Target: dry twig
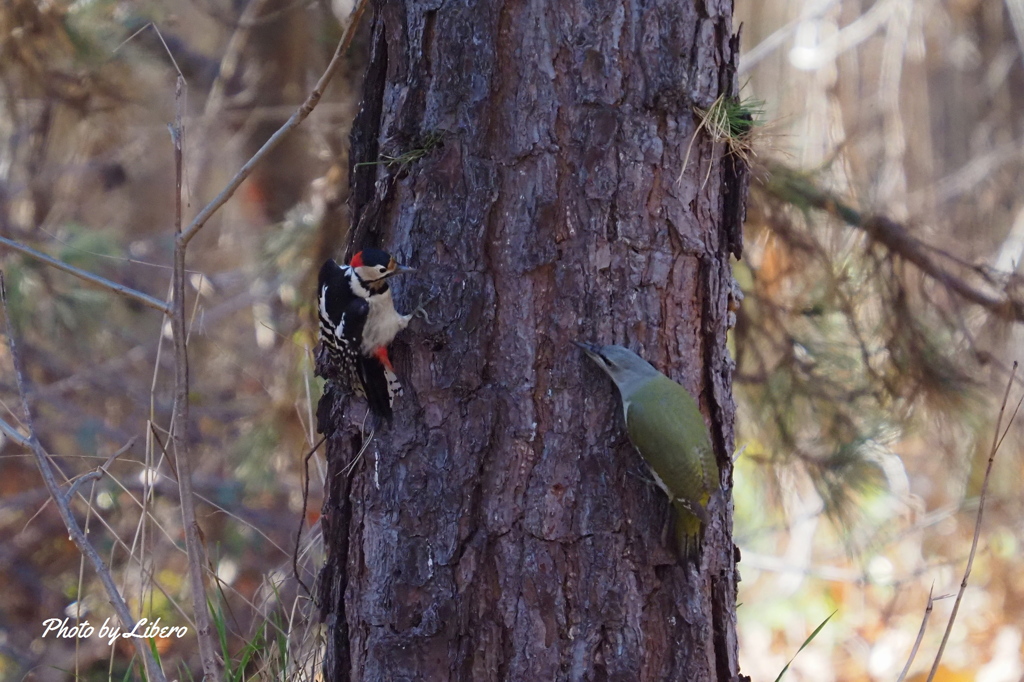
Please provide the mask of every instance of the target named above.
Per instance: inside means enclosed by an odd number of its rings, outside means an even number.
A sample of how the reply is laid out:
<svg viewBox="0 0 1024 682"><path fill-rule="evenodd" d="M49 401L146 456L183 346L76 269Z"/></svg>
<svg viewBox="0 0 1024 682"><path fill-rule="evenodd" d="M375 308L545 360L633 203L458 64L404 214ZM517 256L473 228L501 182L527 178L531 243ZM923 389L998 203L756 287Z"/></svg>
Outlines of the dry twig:
<svg viewBox="0 0 1024 682"><path fill-rule="evenodd" d="M926 682L932 682L936 674L945 648L947 643L961 602L967 587L979 540L987 491L995 455L1001 445L1002 441L1013 422L1024 400L1022 396L1008 422L1005 430L1001 432L1001 426L1010 390L1012 386L1018 366L1018 362L1014 361L1011 373L1001 405L997 421L992 445L981 489L979 495L979 504L972 544L963 578L950 615L948 623L928 677Z"/></svg>
<svg viewBox="0 0 1024 682"><path fill-rule="evenodd" d="M182 141L183 131L181 107L183 79L179 76L176 92L177 114L172 133L175 150L176 182L176 201L173 291L171 309L172 333L174 340L176 363L173 439L189 563L189 580L192 594L204 673L208 679L219 679L222 666L216 654L213 630L205 597L203 574L206 560L195 516L195 501L192 489L191 472L186 435L188 427L188 384L187 331L184 308L186 246L215 212L227 201L263 158L312 112L348 50L367 1L361 0L354 10L348 26L327 68L306 100L298 109L241 168L226 186L193 220L186 230L182 230L181 208L182 204Z"/></svg>
<svg viewBox="0 0 1024 682"><path fill-rule="evenodd" d="M0 431L8 438L17 444L27 448L31 447L30 439L23 435L11 425L4 420L0 418Z"/></svg>
<svg viewBox="0 0 1024 682"><path fill-rule="evenodd" d="M298 531L297 531L294 551L292 557L292 564L294 576L299 584L310 598L312 596L310 590L301 577L298 566L299 549L307 511L309 486L309 473L308 466L309 460L320 446L326 440L326 436L322 436L303 459L304 464L303 489L303 502Z"/></svg>
<svg viewBox="0 0 1024 682"><path fill-rule="evenodd" d="M178 76L175 93L176 113L172 134L175 169L175 238L171 308L171 322L175 356L175 373L174 418L171 433L178 476L180 500L188 561L188 578L195 617L200 656L207 682L221 679L224 665L218 656L213 626L206 597L204 572L207 561L195 512L195 497L192 485L191 464L188 445L188 385L187 325L185 311L185 262L187 241L181 239L182 232L183 122L183 101L184 79Z"/></svg>
<svg viewBox="0 0 1024 682"><path fill-rule="evenodd" d="M118 457L132 447L138 438L133 436L123 447L111 454L105 462L94 470L83 475L74 480L65 495L65 500L70 503L78 489L82 485L86 482L97 480L106 474L109 467Z"/></svg>
<svg viewBox="0 0 1024 682"><path fill-rule="evenodd" d="M258 163L283 140L285 136L306 119L319 102L327 86L340 65L354 38L355 31L366 8L367 0L360 0L353 11L348 25L331 60L309 96L292 115L241 168L218 195L197 214L187 229L177 237L176 241L186 244L197 234L217 210L226 203L242 183L252 172Z"/></svg>
<svg viewBox="0 0 1024 682"><path fill-rule="evenodd" d="M62 261L51 257L13 240L0 236L0 244L20 253L24 254L60 270L64 271L96 286L103 288L157 310L166 315L170 314L170 305L166 302L134 289L80 269Z"/></svg>
<svg viewBox="0 0 1024 682"><path fill-rule="evenodd" d="M108 596L124 632L135 632L136 623L124 599L116 586L108 568L77 522L70 508L70 495L63 494L56 480L48 454L40 443L34 429L22 367L8 310L6 293L2 273L0 273L0 302L2 306L9 347L24 414L23 418L28 432L27 445L34 455L49 495L54 502L73 542L81 553L91 564ZM137 655L143 662L148 679L157 682L166 682L166 678L145 641L140 637L130 637ZM121 453L123 449L108 459L108 463Z"/></svg>
<svg viewBox="0 0 1024 682"><path fill-rule="evenodd" d="M903 682L910 668L919 648L926 630L927 623L932 612L934 603L933 594L934 584L929 591L927 604L918 634L907 661L900 675L896 682Z"/></svg>

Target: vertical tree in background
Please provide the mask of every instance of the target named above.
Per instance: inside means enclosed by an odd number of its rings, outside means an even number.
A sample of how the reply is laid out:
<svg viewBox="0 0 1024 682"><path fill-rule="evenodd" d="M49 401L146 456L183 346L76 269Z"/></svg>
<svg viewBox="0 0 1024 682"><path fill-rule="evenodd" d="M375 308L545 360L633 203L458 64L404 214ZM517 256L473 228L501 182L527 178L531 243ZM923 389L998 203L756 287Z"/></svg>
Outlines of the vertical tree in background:
<svg viewBox="0 0 1024 682"><path fill-rule="evenodd" d="M316 592L328 630L327 674L329 680L510 679L734 680L737 676L735 625L736 569L731 535L732 369L725 348L731 277L729 254L738 249L745 176L716 143L699 131L695 110L736 92L732 3L667 0L425 3L382 0L374 4L371 51L362 104L352 134L352 248L381 245L421 271L395 288L402 312L431 294L430 321L418 320L397 341L392 355L406 388L392 423L376 434L351 478L342 470L359 449L363 405L328 392L318 412L327 437L329 466L323 521L328 558ZM700 566L679 564L667 530L671 508L627 440L613 384L569 342L574 338L630 346L697 395L712 432L725 489L707 530Z"/></svg>

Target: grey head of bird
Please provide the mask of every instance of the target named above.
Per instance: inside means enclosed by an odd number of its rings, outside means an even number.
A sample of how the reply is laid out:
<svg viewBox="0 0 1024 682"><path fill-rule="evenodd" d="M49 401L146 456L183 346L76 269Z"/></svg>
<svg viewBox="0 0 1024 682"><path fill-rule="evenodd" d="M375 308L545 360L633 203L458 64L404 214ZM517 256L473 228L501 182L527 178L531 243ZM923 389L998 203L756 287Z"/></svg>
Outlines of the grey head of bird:
<svg viewBox="0 0 1024 682"><path fill-rule="evenodd" d="M573 342L578 346L603 370L612 378L619 390L624 402L629 402L633 394L653 378L662 374L645 360L631 350L618 345L607 345L603 346L582 342Z"/></svg>

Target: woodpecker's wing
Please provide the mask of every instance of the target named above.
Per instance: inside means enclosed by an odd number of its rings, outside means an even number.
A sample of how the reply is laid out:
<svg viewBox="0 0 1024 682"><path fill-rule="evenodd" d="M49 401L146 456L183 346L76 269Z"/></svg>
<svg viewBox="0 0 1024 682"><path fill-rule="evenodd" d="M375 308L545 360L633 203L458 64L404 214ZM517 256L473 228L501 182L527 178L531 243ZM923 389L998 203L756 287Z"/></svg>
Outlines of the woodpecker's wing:
<svg viewBox="0 0 1024 682"><path fill-rule="evenodd" d="M695 400L684 387L659 374L640 390L632 395L626 414L627 426L630 438L677 506L688 510L702 522L707 522L706 507L712 492L719 486L719 473L708 431Z"/></svg>
<svg viewBox="0 0 1024 682"><path fill-rule="evenodd" d="M365 299L353 294L349 286L346 272L332 259L328 259L319 272L318 306L321 340L335 351L343 353L358 353L363 330L369 311L369 304Z"/></svg>

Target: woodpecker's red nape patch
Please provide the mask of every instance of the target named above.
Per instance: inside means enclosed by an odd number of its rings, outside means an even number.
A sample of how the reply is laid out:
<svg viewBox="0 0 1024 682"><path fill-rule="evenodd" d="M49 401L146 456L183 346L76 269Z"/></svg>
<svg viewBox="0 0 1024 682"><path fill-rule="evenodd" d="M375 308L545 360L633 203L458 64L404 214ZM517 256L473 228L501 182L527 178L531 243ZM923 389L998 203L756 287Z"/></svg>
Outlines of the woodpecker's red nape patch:
<svg viewBox="0 0 1024 682"><path fill-rule="evenodd" d="M389 371L394 372L394 369L389 358L387 348L382 346L374 351L375 356Z"/></svg>
<svg viewBox="0 0 1024 682"><path fill-rule="evenodd" d="M364 265L362 255L362 251L355 253L350 262L350 266L354 268L362 267Z"/></svg>

